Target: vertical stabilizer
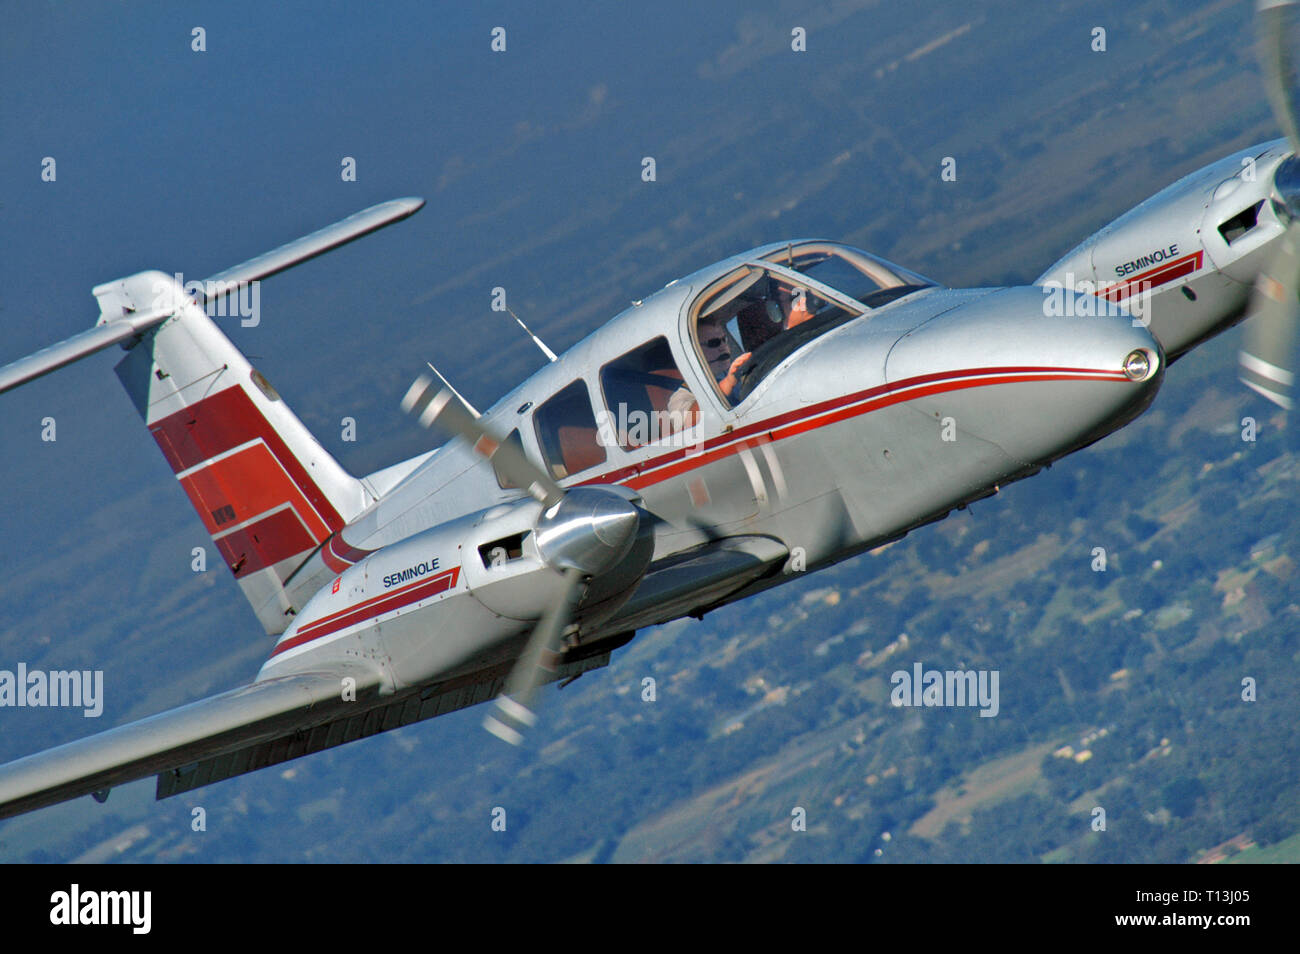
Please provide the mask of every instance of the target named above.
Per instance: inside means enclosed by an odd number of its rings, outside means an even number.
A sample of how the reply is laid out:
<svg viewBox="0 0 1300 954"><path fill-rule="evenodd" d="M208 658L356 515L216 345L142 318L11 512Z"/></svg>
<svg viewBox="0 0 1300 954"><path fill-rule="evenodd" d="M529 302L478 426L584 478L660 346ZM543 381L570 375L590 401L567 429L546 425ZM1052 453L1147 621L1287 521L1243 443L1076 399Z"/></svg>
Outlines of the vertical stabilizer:
<svg viewBox="0 0 1300 954"><path fill-rule="evenodd" d="M216 550L234 575L268 633L282 632L295 612L281 584L323 542L372 501L359 480L347 473L321 446L262 375L255 369L173 277L152 270L95 287L103 321L159 306L175 310L175 315L141 337L115 369L213 540Z"/></svg>

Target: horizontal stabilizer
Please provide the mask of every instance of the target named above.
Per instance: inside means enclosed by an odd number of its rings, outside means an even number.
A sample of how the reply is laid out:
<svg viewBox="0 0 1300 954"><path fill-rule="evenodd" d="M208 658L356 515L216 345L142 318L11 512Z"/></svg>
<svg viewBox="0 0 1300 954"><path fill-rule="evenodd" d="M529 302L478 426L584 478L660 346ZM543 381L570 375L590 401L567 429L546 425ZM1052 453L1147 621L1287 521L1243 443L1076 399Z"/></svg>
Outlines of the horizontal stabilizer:
<svg viewBox="0 0 1300 954"><path fill-rule="evenodd" d="M388 225L407 218L423 208L426 200L416 197L407 197L381 203L356 213L342 220L219 273L205 280L206 297L210 301L244 283L265 278L342 246Z"/></svg>
<svg viewBox="0 0 1300 954"><path fill-rule="evenodd" d="M244 284L270 276L325 253L410 216L424 206L424 200L415 196L383 202L211 277L203 282L205 301L214 301ZM0 368L0 394L80 359L141 334L170 317L180 302L172 302L173 307L151 307L143 313L110 307L111 313L103 312L96 327L71 337ZM114 282L94 289L102 304L117 302L112 290Z"/></svg>
<svg viewBox="0 0 1300 954"><path fill-rule="evenodd" d="M165 309L102 324L73 336L0 368L0 393L4 392L134 336L165 320L172 313Z"/></svg>

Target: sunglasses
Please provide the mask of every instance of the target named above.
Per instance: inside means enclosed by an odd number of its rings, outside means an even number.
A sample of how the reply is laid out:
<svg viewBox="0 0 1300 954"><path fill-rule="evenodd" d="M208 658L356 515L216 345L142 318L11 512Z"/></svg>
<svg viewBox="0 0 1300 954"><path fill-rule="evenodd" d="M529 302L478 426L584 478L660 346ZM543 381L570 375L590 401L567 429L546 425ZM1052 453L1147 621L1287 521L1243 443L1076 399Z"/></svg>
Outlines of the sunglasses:
<svg viewBox="0 0 1300 954"><path fill-rule="evenodd" d="M717 348L726 343L725 337L714 337L705 339L701 342L705 347L712 348Z"/></svg>

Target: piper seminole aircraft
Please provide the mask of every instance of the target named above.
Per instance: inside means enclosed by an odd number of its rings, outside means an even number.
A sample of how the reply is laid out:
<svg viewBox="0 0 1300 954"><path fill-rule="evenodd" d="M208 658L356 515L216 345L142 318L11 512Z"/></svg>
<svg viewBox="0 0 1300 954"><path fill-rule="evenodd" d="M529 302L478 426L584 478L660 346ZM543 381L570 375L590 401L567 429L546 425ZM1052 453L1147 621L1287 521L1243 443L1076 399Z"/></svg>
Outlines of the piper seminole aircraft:
<svg viewBox="0 0 1300 954"><path fill-rule="evenodd" d="M126 349L116 371L274 646L255 680L243 687L0 766L0 818L154 776L159 799L495 698L484 725L513 744L534 721L538 687L601 667L642 628L706 612L903 536L1124 426L1152 403L1170 361L1254 311L1242 380L1281 405L1289 402L1289 338L1296 296L1295 221L1300 221L1300 143L1288 98L1275 94L1286 138L1237 153L1187 176L1092 236L1027 287L952 290L860 250L824 240L790 240L763 246L695 271L627 309L478 414L451 389L418 378L402 403L423 424L452 432L440 448L365 477L352 476L333 460L207 314L219 297L402 219L423 206L418 198L386 202L213 277L196 293L160 271L147 271L97 286L100 317L94 328L0 370L2 391L117 343ZM1280 41L1265 42L1274 88L1286 73Z"/></svg>

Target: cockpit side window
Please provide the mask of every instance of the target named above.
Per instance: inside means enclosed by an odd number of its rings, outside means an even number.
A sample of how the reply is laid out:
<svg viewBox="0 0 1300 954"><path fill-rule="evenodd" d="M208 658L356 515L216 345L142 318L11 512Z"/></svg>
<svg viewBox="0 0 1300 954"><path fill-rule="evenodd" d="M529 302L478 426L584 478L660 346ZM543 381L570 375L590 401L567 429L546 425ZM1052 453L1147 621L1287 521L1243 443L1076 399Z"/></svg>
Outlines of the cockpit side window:
<svg viewBox="0 0 1300 954"><path fill-rule="evenodd" d="M796 271L832 288L870 308L879 307L904 295L934 285L930 280L853 248L826 242L807 242L791 245L765 256L764 260Z"/></svg>
<svg viewBox="0 0 1300 954"><path fill-rule="evenodd" d="M856 267L843 256L834 254L828 250L801 250L796 254L792 248L768 257L768 260L796 271L833 288L856 300L861 301L881 288L881 284L860 268Z"/></svg>
<svg viewBox="0 0 1300 954"><path fill-rule="evenodd" d="M606 459L606 451L599 438L597 425L586 383L580 379L574 381L534 411L534 424L540 448L549 471L554 478L561 479L603 463Z"/></svg>
<svg viewBox="0 0 1300 954"><path fill-rule="evenodd" d="M666 338L660 336L606 364L601 370L600 379L607 410L599 411L600 439L605 445L615 444L629 450L659 441L693 425L698 414L694 397L685 385Z"/></svg>
<svg viewBox="0 0 1300 954"><path fill-rule="evenodd" d="M818 295L810 288L768 269L748 265L705 290L691 316L695 348L727 406L739 404L784 358L814 338L858 316L860 312Z"/></svg>

